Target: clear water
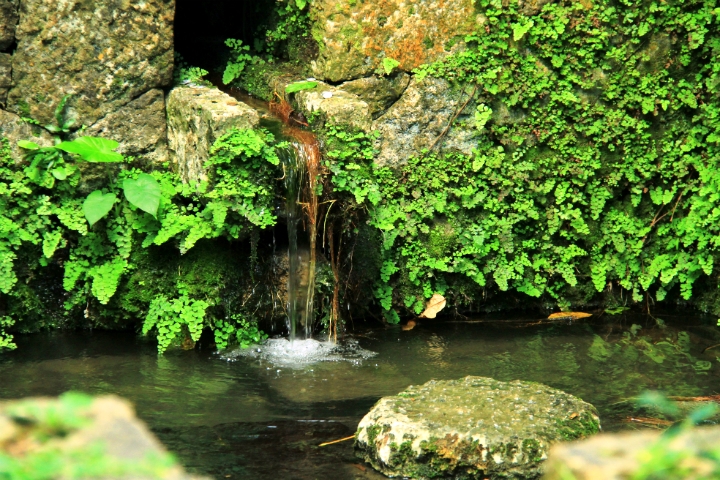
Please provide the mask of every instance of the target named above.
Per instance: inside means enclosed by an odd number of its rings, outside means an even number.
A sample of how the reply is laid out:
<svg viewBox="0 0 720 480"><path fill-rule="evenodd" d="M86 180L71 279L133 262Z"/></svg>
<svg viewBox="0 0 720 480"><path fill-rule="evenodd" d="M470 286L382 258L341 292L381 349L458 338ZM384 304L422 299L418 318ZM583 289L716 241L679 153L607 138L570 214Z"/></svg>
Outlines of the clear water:
<svg viewBox="0 0 720 480"><path fill-rule="evenodd" d="M56 394L72 389L93 394L115 393L133 401L139 414L190 470L220 478L287 479L325 479L382 478L353 457L351 441L325 447L318 444L352 435L359 420L381 396L398 393L411 384L476 375L536 381L570 392L597 406L606 431L637 427L624 421L633 408L629 399L646 389L661 389L671 395L692 396L720 393L720 347L702 352L707 347L720 342L720 331L712 318L708 323L696 318L662 318L685 326L660 328L651 317L602 317L590 323L549 325L531 321L427 321L406 332L397 327L357 329L347 350L324 351L322 361L313 362L310 354L298 359L250 354L222 356L210 350L172 352L158 358L153 343L130 334L75 333L19 337L19 350L0 356L0 399ZM279 340L278 350L287 350L287 340Z"/></svg>

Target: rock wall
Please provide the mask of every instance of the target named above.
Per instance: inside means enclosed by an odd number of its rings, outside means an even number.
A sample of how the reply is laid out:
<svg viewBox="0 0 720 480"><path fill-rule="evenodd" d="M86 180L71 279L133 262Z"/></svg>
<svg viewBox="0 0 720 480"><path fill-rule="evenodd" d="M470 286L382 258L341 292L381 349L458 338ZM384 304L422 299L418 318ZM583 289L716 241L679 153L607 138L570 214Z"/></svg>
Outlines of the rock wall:
<svg viewBox="0 0 720 480"><path fill-rule="evenodd" d="M13 113L34 119L45 125L54 123L54 111L64 96L70 95L66 115L76 120L75 127L87 126L89 134L100 134L122 141L121 151L127 155L146 155L155 162L168 159L165 143L164 96L159 88L171 85L173 69L173 28L175 0L147 0L139 3L126 0L100 0L92 2L81 0L0 0L0 106Z"/></svg>

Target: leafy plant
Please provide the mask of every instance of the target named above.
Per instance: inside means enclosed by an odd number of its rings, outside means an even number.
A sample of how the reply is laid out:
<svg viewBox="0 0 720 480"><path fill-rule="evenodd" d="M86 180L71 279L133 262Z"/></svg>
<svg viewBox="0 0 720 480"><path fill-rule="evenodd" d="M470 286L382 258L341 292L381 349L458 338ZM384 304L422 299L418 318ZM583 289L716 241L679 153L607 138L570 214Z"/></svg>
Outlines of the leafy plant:
<svg viewBox="0 0 720 480"><path fill-rule="evenodd" d="M240 77L245 68L249 64L261 64L265 61L259 57L249 54L250 46L242 44L242 40L234 39L227 39L225 43L232 51L234 57L229 60L224 71L222 80L225 85L229 84Z"/></svg>
<svg viewBox="0 0 720 480"><path fill-rule="evenodd" d="M383 68L386 75L390 75L394 69L400 65L400 62L394 59L389 57L385 57L384 59L383 57Z"/></svg>
<svg viewBox="0 0 720 480"><path fill-rule="evenodd" d="M319 83L316 81L304 81L302 82L297 82L289 84L285 87L285 92L289 94L294 93L301 91L315 88Z"/></svg>
<svg viewBox="0 0 720 480"><path fill-rule="evenodd" d="M175 51L175 58L173 76L173 84L176 86L188 84L211 86L210 82L203 78L208 75L208 71L201 68L189 65L179 53Z"/></svg>
<svg viewBox="0 0 720 480"><path fill-rule="evenodd" d="M188 338L195 342L199 340L203 329L206 310L210 305L202 300L193 300L182 294L179 298L169 299L164 296L158 296L151 302L148 313L145 318L142 330L143 335L147 335L151 330L155 329L157 333L158 347L158 352L162 353L170 347L173 341Z"/></svg>
<svg viewBox="0 0 720 480"><path fill-rule="evenodd" d="M17 348L13 341L13 336L7 333L6 333L5 329L13 326L15 322L11 318L3 315L0 319L0 351L4 350L12 350Z"/></svg>

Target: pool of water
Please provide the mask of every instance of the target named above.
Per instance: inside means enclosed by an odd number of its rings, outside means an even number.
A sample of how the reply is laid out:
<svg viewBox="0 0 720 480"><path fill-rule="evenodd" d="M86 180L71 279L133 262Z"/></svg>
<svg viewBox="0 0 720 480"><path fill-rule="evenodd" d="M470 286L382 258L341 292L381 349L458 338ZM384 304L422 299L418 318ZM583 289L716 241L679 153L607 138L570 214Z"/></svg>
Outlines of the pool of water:
<svg viewBox="0 0 720 480"><path fill-rule="evenodd" d="M520 379L541 382L578 396L598 407L604 430L636 428L625 420L633 411L632 398L647 389L661 390L670 395L695 396L720 393L720 348L705 349L720 342L720 330L713 319L663 315L666 325L660 325L653 317L604 317L568 324L548 324L538 320L480 320L426 321L407 332L398 327L359 328L346 339L376 356L365 354L343 361L337 360L293 365L261 355L219 355L211 350L200 349L157 356L153 342L128 333L68 333L17 337L18 350L0 356L0 399L57 394L70 390L97 394L114 393L134 401L138 414L191 471L219 478L296 479L382 478L353 456L351 441L319 448L318 444L352 435L360 419L381 396L395 394L413 384L420 384L432 379L452 379L470 375L488 376L502 380Z"/></svg>

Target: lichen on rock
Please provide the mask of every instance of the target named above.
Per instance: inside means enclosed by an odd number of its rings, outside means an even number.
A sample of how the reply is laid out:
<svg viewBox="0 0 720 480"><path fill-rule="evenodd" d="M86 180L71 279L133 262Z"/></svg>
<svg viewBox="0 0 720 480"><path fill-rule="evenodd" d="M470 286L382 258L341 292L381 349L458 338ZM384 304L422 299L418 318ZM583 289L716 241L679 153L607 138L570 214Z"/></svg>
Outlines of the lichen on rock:
<svg viewBox="0 0 720 480"><path fill-rule="evenodd" d="M381 70L383 58L391 58L398 62L401 70L410 71L424 63L431 63L463 48L465 35L471 34L484 17L476 12L473 0L383 0L379 2L349 2L334 0L317 0L311 4L312 33L320 48L318 59L313 62L313 72L317 77L334 82L360 78Z"/></svg>
<svg viewBox="0 0 720 480"><path fill-rule="evenodd" d="M169 85L172 80L174 0L148 0L141 2L102 0L90 2L79 0L24 0L20 6L20 18L16 33L17 49L13 55L13 85L8 97L8 110L30 116L44 124L52 123L54 110L64 96L69 94L73 96L68 109L79 125L90 125L151 89Z"/></svg>
<svg viewBox="0 0 720 480"><path fill-rule="evenodd" d="M469 376L463 379L447 381L431 381L421 386L412 386L395 396L382 398L360 422L355 445L358 453L376 469L387 475L415 478L506 478L526 479L539 477L550 446L559 441L583 438L599 431L599 419L593 406L569 394L537 383L517 381L501 382L490 378Z"/></svg>

